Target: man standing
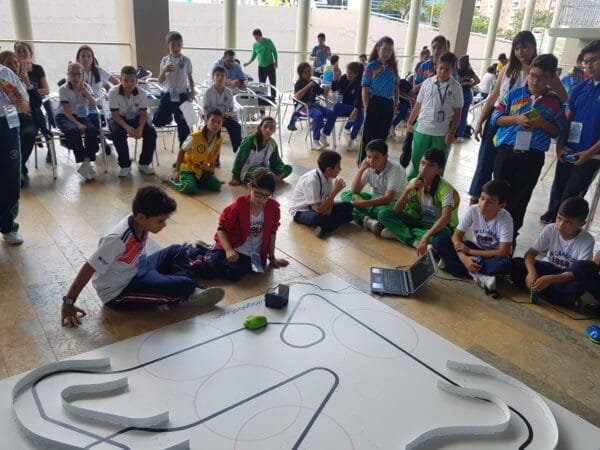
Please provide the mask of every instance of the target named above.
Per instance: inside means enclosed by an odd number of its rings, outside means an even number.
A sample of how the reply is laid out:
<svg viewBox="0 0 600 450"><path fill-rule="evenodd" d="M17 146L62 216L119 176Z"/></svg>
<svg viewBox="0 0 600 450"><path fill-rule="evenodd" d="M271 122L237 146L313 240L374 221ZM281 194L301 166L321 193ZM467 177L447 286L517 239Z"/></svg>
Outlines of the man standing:
<svg viewBox="0 0 600 450"><path fill-rule="evenodd" d="M232 50L225 50L223 57L215 62L212 69L218 66L221 66L225 68L227 72L227 76L225 85L235 93L241 90L246 90L246 85L247 77L240 64L235 58L235 52Z"/></svg>
<svg viewBox="0 0 600 450"><path fill-rule="evenodd" d="M256 41L253 45L251 60L244 64L245 67L252 63L258 57L258 71L259 81L262 83L266 82L268 76L271 86L276 86L276 74L278 55L274 43L268 38L263 37L261 29L255 29L252 33ZM272 90L270 98L274 101L274 92Z"/></svg>

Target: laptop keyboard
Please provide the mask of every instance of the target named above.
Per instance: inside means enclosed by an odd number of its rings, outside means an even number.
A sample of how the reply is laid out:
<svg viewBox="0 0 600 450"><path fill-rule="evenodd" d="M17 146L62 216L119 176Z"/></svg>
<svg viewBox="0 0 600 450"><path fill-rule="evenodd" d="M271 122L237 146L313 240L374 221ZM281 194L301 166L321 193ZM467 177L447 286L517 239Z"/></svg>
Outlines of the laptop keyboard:
<svg viewBox="0 0 600 450"><path fill-rule="evenodd" d="M384 270L383 273L383 284L386 290L391 291L403 292L407 292L407 287L405 281L405 275L403 272L395 270Z"/></svg>

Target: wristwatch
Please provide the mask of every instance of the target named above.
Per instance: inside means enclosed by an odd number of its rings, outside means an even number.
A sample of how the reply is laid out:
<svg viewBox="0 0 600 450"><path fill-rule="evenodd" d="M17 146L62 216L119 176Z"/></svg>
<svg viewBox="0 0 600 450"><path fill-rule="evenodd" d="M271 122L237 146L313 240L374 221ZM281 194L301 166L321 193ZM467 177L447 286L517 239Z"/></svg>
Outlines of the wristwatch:
<svg viewBox="0 0 600 450"><path fill-rule="evenodd" d="M74 305L75 301L74 299L71 299L66 296L63 296L63 304L68 305Z"/></svg>

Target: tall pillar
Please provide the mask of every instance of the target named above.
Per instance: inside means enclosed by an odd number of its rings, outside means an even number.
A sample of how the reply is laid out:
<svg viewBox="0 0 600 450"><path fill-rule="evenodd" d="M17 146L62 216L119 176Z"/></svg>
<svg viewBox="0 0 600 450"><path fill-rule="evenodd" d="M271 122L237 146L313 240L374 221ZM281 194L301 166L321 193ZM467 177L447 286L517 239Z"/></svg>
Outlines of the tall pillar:
<svg viewBox="0 0 600 450"><path fill-rule="evenodd" d="M369 29L370 17L371 4L372 4L371 0L361 0L360 3L358 19L357 32L355 46L355 52L359 55L367 52L367 42Z"/></svg>
<svg viewBox="0 0 600 450"><path fill-rule="evenodd" d="M558 28L559 23L560 15L562 8L563 0L556 0L555 5L552 22L550 28ZM555 48L556 40L555 36L548 35L546 40L547 46L545 52L549 53L553 53Z"/></svg>
<svg viewBox="0 0 600 450"><path fill-rule="evenodd" d="M224 29L224 47L227 49L232 49L236 48L236 30L237 22L236 18L237 6L237 0L224 0Z"/></svg>
<svg viewBox="0 0 600 450"><path fill-rule="evenodd" d="M533 16L535 9L536 0L527 0L525 11L521 28L521 31L526 30L531 30L531 28Z"/></svg>
<svg viewBox="0 0 600 450"><path fill-rule="evenodd" d="M133 0L114 0L115 10L115 17L117 36L117 41L130 43L130 47L123 46L119 46L119 67L130 65L137 66L134 16L133 11Z"/></svg>
<svg viewBox="0 0 600 450"><path fill-rule="evenodd" d="M483 57L485 60L482 64L480 75L483 75L486 71L491 62L494 49L499 21L501 13L503 0L495 0L492 13L489 24L487 34Z"/></svg>
<svg viewBox="0 0 600 450"><path fill-rule="evenodd" d="M406 43L404 53L406 57L403 62L403 66L401 75L403 76L412 70L414 65L412 57L415 55L416 45L416 41L418 33L421 4L421 0L411 0L411 4L409 12L409 17L405 41Z"/></svg>
<svg viewBox="0 0 600 450"><path fill-rule="evenodd" d="M295 65L296 67L302 62L306 62L308 51L307 39L308 41L308 34L310 11L310 0L299 0L298 5L296 33L296 46Z"/></svg>
<svg viewBox="0 0 600 450"><path fill-rule="evenodd" d="M170 28L169 21L169 0L153 0L151 8L146 0L133 0L134 31L135 37L134 41L144 45L136 45L136 56L137 64L143 66L152 72L154 76L158 76L161 58L167 53L165 42L165 37Z"/></svg>
<svg viewBox="0 0 600 450"><path fill-rule="evenodd" d="M472 26L473 12L475 8L475 0L447 0L443 3L440 27L440 34L444 35L451 43L452 52L459 56L467 54L468 44Z"/></svg>
<svg viewBox="0 0 600 450"><path fill-rule="evenodd" d="M15 36L16 40L32 40L33 36L29 4L29 0L11 0L11 9L14 27Z"/></svg>

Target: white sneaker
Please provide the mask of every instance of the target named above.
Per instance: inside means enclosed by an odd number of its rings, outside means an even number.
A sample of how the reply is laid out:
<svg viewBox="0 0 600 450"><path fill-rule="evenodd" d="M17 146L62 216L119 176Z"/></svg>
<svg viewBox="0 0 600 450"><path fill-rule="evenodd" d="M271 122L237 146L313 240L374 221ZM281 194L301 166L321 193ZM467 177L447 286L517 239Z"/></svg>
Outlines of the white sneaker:
<svg viewBox="0 0 600 450"><path fill-rule="evenodd" d="M24 240L21 234L17 232L11 232L7 233L3 233L3 238L6 243L10 245L18 245L23 244Z"/></svg>
<svg viewBox="0 0 600 450"><path fill-rule="evenodd" d="M154 168L149 165L139 165L138 167L140 172L141 172L148 175L152 175L155 173Z"/></svg>
<svg viewBox="0 0 600 450"><path fill-rule="evenodd" d="M420 240L416 239L412 241L412 247L416 249L418 248L420 244Z"/></svg>
<svg viewBox="0 0 600 450"><path fill-rule="evenodd" d="M326 148L326 147L322 145L320 141L313 141L312 150L315 151L321 151Z"/></svg>
<svg viewBox="0 0 600 450"><path fill-rule="evenodd" d="M127 177L131 172L131 168L129 167L121 167L118 173L118 177Z"/></svg>
<svg viewBox="0 0 600 450"><path fill-rule="evenodd" d="M192 306L197 306L210 307L215 305L221 301L224 297L225 293L224 289L216 287L201 289L203 288L196 288L195 290L186 301L181 304L185 305Z"/></svg>
<svg viewBox="0 0 600 450"><path fill-rule="evenodd" d="M478 272L476 273L469 273L469 274L480 288L485 289L485 284L483 279L482 278L482 274Z"/></svg>
<svg viewBox="0 0 600 450"><path fill-rule="evenodd" d="M491 275L488 275L480 274L480 279L482 280L484 287L485 288L490 291L495 291L496 289L496 277Z"/></svg>
<svg viewBox="0 0 600 450"><path fill-rule="evenodd" d="M381 233L384 227L378 220L372 218L366 217L363 220L363 227L367 229L377 235L381 235Z"/></svg>
<svg viewBox="0 0 600 450"><path fill-rule="evenodd" d="M347 144L346 151L350 152L354 150L354 147L355 139L350 139Z"/></svg>
<svg viewBox="0 0 600 450"><path fill-rule="evenodd" d="M91 173L90 171L91 167L89 162L83 162L77 171L85 180L90 181L94 179L94 177Z"/></svg>
<svg viewBox="0 0 600 450"><path fill-rule="evenodd" d="M92 180L93 180L96 178L97 174L93 165L90 164L88 167L88 172Z"/></svg>
<svg viewBox="0 0 600 450"><path fill-rule="evenodd" d="M381 237L387 239L396 239L396 237L393 233L392 231L387 228L384 228L381 232Z"/></svg>
<svg viewBox="0 0 600 450"><path fill-rule="evenodd" d="M321 134L319 141L323 147L324 148L329 146L329 141L328 143L327 137L325 134Z"/></svg>
<svg viewBox="0 0 600 450"><path fill-rule="evenodd" d="M344 126L343 132L344 134L349 135L350 135L352 131L351 128L345 128Z"/></svg>
<svg viewBox="0 0 600 450"><path fill-rule="evenodd" d="M457 139L456 137L456 141L457 143L461 143L465 142L465 138L463 137L458 137Z"/></svg>

